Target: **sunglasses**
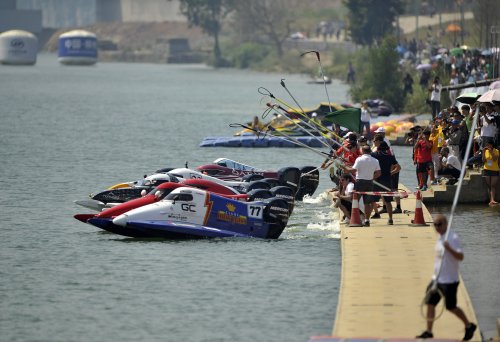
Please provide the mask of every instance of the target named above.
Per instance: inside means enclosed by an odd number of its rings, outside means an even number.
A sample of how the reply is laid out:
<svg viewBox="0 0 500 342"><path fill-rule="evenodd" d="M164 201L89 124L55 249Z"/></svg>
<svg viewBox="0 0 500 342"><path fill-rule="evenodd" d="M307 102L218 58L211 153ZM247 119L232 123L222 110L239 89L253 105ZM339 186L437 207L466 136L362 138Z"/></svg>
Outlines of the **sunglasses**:
<svg viewBox="0 0 500 342"><path fill-rule="evenodd" d="M433 223L435 227L439 227L443 225L443 223L441 222L435 222Z"/></svg>

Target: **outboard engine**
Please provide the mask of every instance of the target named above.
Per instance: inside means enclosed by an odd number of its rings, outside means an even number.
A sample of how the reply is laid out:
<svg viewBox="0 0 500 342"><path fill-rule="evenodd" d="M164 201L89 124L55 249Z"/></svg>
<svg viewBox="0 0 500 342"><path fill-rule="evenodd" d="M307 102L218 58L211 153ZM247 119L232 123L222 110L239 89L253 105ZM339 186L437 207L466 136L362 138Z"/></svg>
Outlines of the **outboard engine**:
<svg viewBox="0 0 500 342"><path fill-rule="evenodd" d="M246 187L246 191L247 193L252 190L257 189L263 189L268 190L272 187L267 183L265 182L260 180L256 180L249 183L248 184Z"/></svg>
<svg viewBox="0 0 500 342"><path fill-rule="evenodd" d="M288 203L281 199L275 198L271 198L267 203L264 209L263 216L265 222L269 223L269 230L266 238L273 239L277 239L281 234L287 225L290 214L288 207Z"/></svg>
<svg viewBox="0 0 500 342"><path fill-rule="evenodd" d="M294 206L295 197L292 189L286 186L277 186L270 189L270 194L271 192L272 196L287 201L290 213L290 214L293 212Z"/></svg>
<svg viewBox="0 0 500 342"><path fill-rule="evenodd" d="M264 176L259 174L248 174L244 176L240 179L244 182L252 182L252 181L264 179Z"/></svg>
<svg viewBox="0 0 500 342"><path fill-rule="evenodd" d="M310 195L314 194L314 193L317 188L319 184L319 172L316 167L310 166L305 166L300 169L301 173L300 183L299 184L299 188L295 196L297 200L302 200L305 194Z"/></svg>
<svg viewBox="0 0 500 342"><path fill-rule="evenodd" d="M265 178L261 180L269 184L271 188L278 186L282 186L283 184L278 179L274 178Z"/></svg>
<svg viewBox="0 0 500 342"><path fill-rule="evenodd" d="M270 198L274 197L274 196L269 190L263 189L255 189L248 192L247 193L249 202L256 201L263 201Z"/></svg>
<svg viewBox="0 0 500 342"><path fill-rule="evenodd" d="M290 187L293 190L294 194L297 192L299 185L300 179L300 175L301 173L299 169L295 167L285 167L278 170L278 178L282 185Z"/></svg>

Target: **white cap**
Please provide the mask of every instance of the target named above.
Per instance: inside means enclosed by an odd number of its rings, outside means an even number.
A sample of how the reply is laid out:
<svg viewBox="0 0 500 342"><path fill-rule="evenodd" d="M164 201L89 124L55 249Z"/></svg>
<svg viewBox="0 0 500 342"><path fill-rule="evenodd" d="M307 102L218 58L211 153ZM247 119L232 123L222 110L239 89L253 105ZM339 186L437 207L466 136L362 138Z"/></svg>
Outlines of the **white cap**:
<svg viewBox="0 0 500 342"><path fill-rule="evenodd" d="M315 113L314 111L311 116L314 117L318 116L317 115L316 111Z"/></svg>
<svg viewBox="0 0 500 342"><path fill-rule="evenodd" d="M343 138L348 138L350 134L354 133L350 131L344 135Z"/></svg>
<svg viewBox="0 0 500 342"><path fill-rule="evenodd" d="M376 129L375 132L376 133L385 133L385 129L384 127L380 127Z"/></svg>

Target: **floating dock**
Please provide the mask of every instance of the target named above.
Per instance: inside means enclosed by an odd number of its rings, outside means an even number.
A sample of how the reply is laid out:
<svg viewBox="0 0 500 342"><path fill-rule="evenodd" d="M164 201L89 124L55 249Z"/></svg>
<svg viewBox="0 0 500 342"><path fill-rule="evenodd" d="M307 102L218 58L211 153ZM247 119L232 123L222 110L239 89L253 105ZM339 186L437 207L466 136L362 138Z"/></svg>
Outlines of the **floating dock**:
<svg viewBox="0 0 500 342"><path fill-rule="evenodd" d="M199 146L202 147L301 147L294 143L287 140L282 137L266 136L258 136L251 134L253 135L247 135L228 137L205 137ZM323 142L328 143L326 138L318 136L317 137L309 136L292 136L292 138L310 147L324 147Z"/></svg>
<svg viewBox="0 0 500 342"><path fill-rule="evenodd" d="M371 227L351 227L341 224L342 274L336 316L331 336L314 336L309 341L390 341L415 340L415 336L421 333L426 328L425 309L422 304L426 288L432 276L435 252L434 248L438 235L431 224L433 219L423 204L424 219L430 226L411 227L411 223L416 205L416 199L414 195L401 200L402 210L408 214L397 214L393 215L394 225L387 225L387 214L382 214L382 219L370 219ZM461 341L464 333L463 323L453 314L446 311L435 322L433 332L436 340L444 340ZM461 281L458 292L458 304L464 311L469 320L477 323L477 319L465 286ZM472 341L481 341L481 335L478 327ZM435 311L440 312L443 300Z"/></svg>

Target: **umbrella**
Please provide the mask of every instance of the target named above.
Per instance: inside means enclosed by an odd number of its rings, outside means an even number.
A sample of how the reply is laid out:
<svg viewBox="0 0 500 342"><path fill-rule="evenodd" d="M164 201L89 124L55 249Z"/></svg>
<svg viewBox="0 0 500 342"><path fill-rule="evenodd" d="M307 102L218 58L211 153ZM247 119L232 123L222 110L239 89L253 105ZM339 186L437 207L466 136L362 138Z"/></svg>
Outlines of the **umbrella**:
<svg viewBox="0 0 500 342"><path fill-rule="evenodd" d="M426 63L424 64L419 64L416 68L416 70L428 70L432 68L431 64Z"/></svg>
<svg viewBox="0 0 500 342"><path fill-rule="evenodd" d="M457 32L461 31L461 27L459 25L453 23L449 24L446 28L446 31L449 32Z"/></svg>
<svg viewBox="0 0 500 342"><path fill-rule="evenodd" d="M490 49L486 49L482 51L481 54L481 55L485 56L489 56L492 55L492 51Z"/></svg>
<svg viewBox="0 0 500 342"><path fill-rule="evenodd" d="M448 51L446 48L440 48L436 51L440 54L443 54Z"/></svg>
<svg viewBox="0 0 500 342"><path fill-rule="evenodd" d="M462 49L457 47L458 48L454 48L450 49L450 53L452 56L456 56L463 55L463 51Z"/></svg>
<svg viewBox="0 0 500 342"><path fill-rule="evenodd" d="M489 90L498 89L500 89L500 81L496 81L492 83L489 86Z"/></svg>
<svg viewBox="0 0 500 342"><path fill-rule="evenodd" d="M485 93L480 97L476 100L479 102L487 102L500 101L500 89L492 89L494 90L490 90Z"/></svg>
<svg viewBox="0 0 500 342"><path fill-rule="evenodd" d="M468 92L470 93L466 93L462 94L456 98L456 100L462 103L468 104L472 104L476 102L476 101L480 95L481 94L479 94L475 92Z"/></svg>

